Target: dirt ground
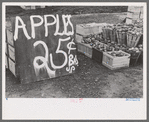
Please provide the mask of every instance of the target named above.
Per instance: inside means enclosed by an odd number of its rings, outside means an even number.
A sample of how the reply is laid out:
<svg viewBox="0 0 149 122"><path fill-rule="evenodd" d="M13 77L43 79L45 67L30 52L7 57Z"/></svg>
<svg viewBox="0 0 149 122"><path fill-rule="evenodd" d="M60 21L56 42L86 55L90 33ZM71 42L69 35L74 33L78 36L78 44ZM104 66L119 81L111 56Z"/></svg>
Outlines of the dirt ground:
<svg viewBox="0 0 149 122"><path fill-rule="evenodd" d="M9 70L6 70L6 98L61 98L142 98L143 96L143 65L141 64L136 65L138 66L130 66L129 68L125 68L112 71L101 64L99 64L95 61L91 59L80 53L78 53L78 56L79 66L75 73L70 75L60 77L52 79L26 84L20 84L17 80L11 73ZM96 22L101 23L105 22L110 23L116 23L120 22L124 20L126 16L126 13L96 13L96 14L89 15L91 14L83 15L74 15L73 14L72 19L76 24Z"/></svg>
<svg viewBox="0 0 149 122"><path fill-rule="evenodd" d="M33 98L86 98L142 98L143 96L143 69L141 64L136 66L132 66L128 68L119 69L114 71L112 71L101 64L99 64L95 61L89 58L82 54L78 53L79 68L77 69L76 73L69 75L52 79L26 84L20 84L11 73L11 72L7 70L6 73L6 98L12 98L10 97L21 98Z"/></svg>

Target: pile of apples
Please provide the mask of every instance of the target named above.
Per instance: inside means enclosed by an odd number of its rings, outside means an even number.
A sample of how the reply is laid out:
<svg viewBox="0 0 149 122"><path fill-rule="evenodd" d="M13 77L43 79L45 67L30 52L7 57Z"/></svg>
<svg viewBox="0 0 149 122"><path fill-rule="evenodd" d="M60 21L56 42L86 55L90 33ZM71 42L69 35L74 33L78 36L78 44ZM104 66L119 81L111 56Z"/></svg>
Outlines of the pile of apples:
<svg viewBox="0 0 149 122"><path fill-rule="evenodd" d="M131 54L131 57L137 57L140 52L143 52L143 46L144 45L140 44L136 47L132 47L130 48L125 45L126 44L121 45L116 42L112 41L109 39L104 39L103 37L103 33L99 33L101 34L91 34L87 36L83 36L83 40L80 42L83 43L88 44L93 47L101 51L117 51L121 50L130 54ZM133 34L138 34L142 33L142 29L135 27L131 25L127 26L129 25L116 25L115 27L119 29L121 30L119 31L127 31L132 33ZM120 54L115 54L115 52L114 52L110 55L115 56L123 56L123 54L119 53ZM100 43L101 42L103 43Z"/></svg>
<svg viewBox="0 0 149 122"><path fill-rule="evenodd" d="M91 34L87 36L83 36L83 40L80 42L83 43L90 44L91 46L95 44L95 43L99 41L103 41L103 37L101 33L99 34Z"/></svg>
<svg viewBox="0 0 149 122"><path fill-rule="evenodd" d="M110 52L112 53L107 53L110 54L111 56L118 57L122 57L127 55L122 52L114 51Z"/></svg>

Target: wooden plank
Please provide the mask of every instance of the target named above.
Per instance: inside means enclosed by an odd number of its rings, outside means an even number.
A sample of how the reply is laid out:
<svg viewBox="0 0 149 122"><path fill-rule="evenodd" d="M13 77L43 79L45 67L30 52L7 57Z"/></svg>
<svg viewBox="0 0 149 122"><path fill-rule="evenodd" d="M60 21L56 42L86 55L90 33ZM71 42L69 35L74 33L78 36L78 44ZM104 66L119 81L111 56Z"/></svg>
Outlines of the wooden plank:
<svg viewBox="0 0 149 122"><path fill-rule="evenodd" d="M75 35L75 39L77 43L81 43L82 39L83 41L83 36L76 34Z"/></svg>
<svg viewBox="0 0 149 122"><path fill-rule="evenodd" d="M9 30L7 30L7 41L10 45L14 46L13 36L13 32L12 32Z"/></svg>
<svg viewBox="0 0 149 122"><path fill-rule="evenodd" d="M9 58L8 57L9 63L9 69L13 74L14 75L16 76L16 66L14 62Z"/></svg>
<svg viewBox="0 0 149 122"><path fill-rule="evenodd" d="M8 47L9 53L9 57L14 60L12 61L15 61L15 51L14 47L13 47L9 45Z"/></svg>

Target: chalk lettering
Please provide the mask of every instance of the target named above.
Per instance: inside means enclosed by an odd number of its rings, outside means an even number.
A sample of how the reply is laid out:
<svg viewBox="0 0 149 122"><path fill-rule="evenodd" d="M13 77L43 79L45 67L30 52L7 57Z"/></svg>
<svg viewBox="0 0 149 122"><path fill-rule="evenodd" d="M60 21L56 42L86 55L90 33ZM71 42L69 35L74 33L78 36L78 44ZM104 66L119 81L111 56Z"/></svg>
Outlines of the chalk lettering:
<svg viewBox="0 0 149 122"><path fill-rule="evenodd" d="M62 42L70 40L70 37L66 37L68 38L62 39L60 37L58 45L56 52L57 53L63 54L65 58L64 63L60 66L58 66L54 65L53 60L52 54L50 54L50 60L52 68L56 69L60 69L64 67L67 63L67 59L68 61L67 57L67 53L62 50L60 50L61 41Z"/></svg>
<svg viewBox="0 0 149 122"><path fill-rule="evenodd" d="M19 16L16 16L15 27L14 38L15 42L18 38L18 29L20 28L21 29L22 27L24 34L28 40L32 38L28 35L26 28L25 29L26 26L23 21ZM19 25L19 21L21 24L22 25Z"/></svg>
<svg viewBox="0 0 149 122"><path fill-rule="evenodd" d="M56 14L57 21L56 26L56 30L54 34L56 37L56 35L60 35L60 36L64 35L64 31L60 33L59 30L59 16L60 15Z"/></svg>
<svg viewBox="0 0 149 122"><path fill-rule="evenodd" d="M56 15L57 21L56 26L56 30L54 34L56 36L57 35L61 35L59 36L65 35L69 36L74 34L74 31L73 26L70 20L71 16L72 15L62 15L63 25L64 27L64 31L63 32L59 32L59 17L60 16ZM70 23L70 25L72 29L72 33L71 31L67 32L67 28ZM66 20L67 18L67 22Z"/></svg>
<svg viewBox="0 0 149 122"><path fill-rule="evenodd" d="M45 28L45 37L49 36L48 35L48 26L53 25L57 22L57 21L54 15L44 15L45 25L44 24ZM51 23L48 23L47 21L47 17L51 17L55 20Z"/></svg>
<svg viewBox="0 0 149 122"><path fill-rule="evenodd" d="M68 35L67 36L75 34L74 33L73 26L70 20L71 16L72 15L62 15L62 17L64 25L64 34ZM67 28L70 23L70 25L72 29L72 33L71 31L67 32ZM67 18L67 22L66 20Z"/></svg>
<svg viewBox="0 0 149 122"><path fill-rule="evenodd" d="M51 70L48 66L48 56L49 52L48 54L48 48L45 42L41 41L37 41L34 43L34 47L35 47L40 44L43 45L43 46L45 50L45 57L41 56L39 56L35 57L33 63L36 76L38 76L40 71L41 70L45 69L43 70L47 71L48 75L50 78L55 77L55 71ZM37 62L38 60L39 62L39 60L43 63L39 65Z"/></svg>
<svg viewBox="0 0 149 122"><path fill-rule="evenodd" d="M73 43L74 45L76 44L72 41L75 39L71 39L73 40L67 44L68 52L69 55L71 50L76 50L76 48L71 48Z"/></svg>
<svg viewBox="0 0 149 122"><path fill-rule="evenodd" d="M31 33L33 40L35 37L35 27L38 27L42 25L43 23L43 18L39 15L33 15L35 16L30 16L31 25L32 33L32 35ZM34 19L32 18L39 18L41 21L38 23L34 23Z"/></svg>
<svg viewBox="0 0 149 122"><path fill-rule="evenodd" d="M75 70L75 67L72 65L78 65L78 62L76 54L75 57L71 54L70 53L68 63L68 67L66 67L66 71L69 71L67 72L72 73L73 70Z"/></svg>

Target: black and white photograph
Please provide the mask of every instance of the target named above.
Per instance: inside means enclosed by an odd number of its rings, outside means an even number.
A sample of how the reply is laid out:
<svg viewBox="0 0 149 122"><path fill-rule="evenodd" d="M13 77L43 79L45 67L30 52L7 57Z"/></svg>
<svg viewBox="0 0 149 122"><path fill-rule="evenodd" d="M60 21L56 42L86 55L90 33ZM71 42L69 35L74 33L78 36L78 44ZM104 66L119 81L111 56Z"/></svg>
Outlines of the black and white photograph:
<svg viewBox="0 0 149 122"><path fill-rule="evenodd" d="M100 101L107 100L107 107L111 100L115 100L118 99L127 104L131 101L130 106L141 105L142 111L142 115L140 115L141 111L137 113L133 112L131 117L129 111L123 112L129 114L130 118L136 117L141 118L145 118L145 112L146 88L147 90L146 81L146 52L147 41L146 34L146 3L117 3L113 4L107 3L88 3L80 4L62 3L32 3L28 2L24 3L13 3L3 3L3 41L3 81L3 102L6 108L6 106L13 106L10 101L17 100L23 102L18 102L20 106L28 100L40 100L44 101L51 100L58 104L62 99L67 100L66 104L76 104L80 106L84 102L85 106L89 105L84 101L93 100L96 104L103 105L97 102ZM10 109L9 112L5 112L4 118L14 118L18 116L10 114ZM86 113L82 118L88 117L90 118L97 118L97 112L94 117L91 113L91 117ZM108 115L101 114L102 117L112 118L117 116ZM75 116L62 116L61 114L60 118L72 118ZM110 113L114 108L116 101L111 108ZM120 111L118 118L123 118ZM116 105L120 107L123 105ZM44 118L46 114L41 117ZM24 118L25 114L21 116ZM125 106L123 106L124 110L125 111ZM34 115L33 118L37 118Z"/></svg>

